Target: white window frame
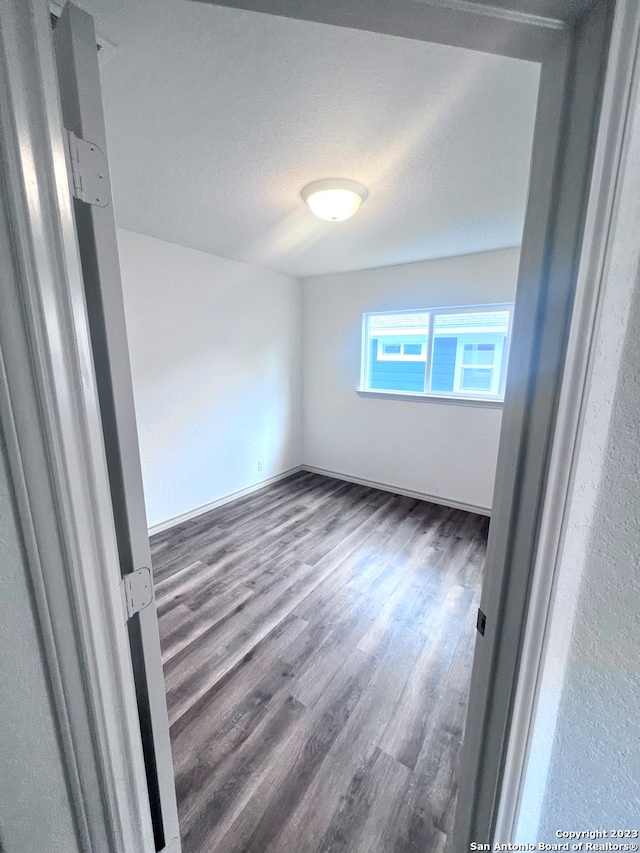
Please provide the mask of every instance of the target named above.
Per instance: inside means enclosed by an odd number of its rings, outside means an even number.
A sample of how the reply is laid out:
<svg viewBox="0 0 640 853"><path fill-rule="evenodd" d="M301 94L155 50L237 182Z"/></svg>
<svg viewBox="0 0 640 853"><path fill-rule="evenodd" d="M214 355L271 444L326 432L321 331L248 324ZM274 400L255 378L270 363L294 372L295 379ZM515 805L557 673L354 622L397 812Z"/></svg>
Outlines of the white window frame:
<svg viewBox="0 0 640 853"><path fill-rule="evenodd" d="M445 402L467 402L490 405L502 405L503 401L514 307L514 302L504 303L490 303L471 305L370 312L363 313L361 359L361 378L358 393L364 396L385 396ZM453 392L430 392L435 322L438 316L455 314L508 311L509 319L505 338L499 341L496 333L489 332L467 333L471 339L494 335L494 340L488 341L496 344L496 356L494 360L494 372L490 393L471 393L461 388L463 345L476 340L464 340L464 335L452 329L452 336L458 337ZM388 336L396 341L401 335L394 331L378 331L371 333L371 317L388 315L399 315L424 314L428 323L427 341L423 356L378 353L378 361L426 361L425 386L421 392L380 389L371 389L370 384L370 349L372 339ZM406 328L405 334L418 333L414 328Z"/></svg>
<svg viewBox="0 0 640 853"><path fill-rule="evenodd" d="M506 336L496 335L494 340L489 340L491 333L481 333L474 335L470 333L466 341L463 336L458 335L454 380L454 393L468 394L468 389L464 389L462 380L464 368L470 369L490 370L492 374L489 394L493 397L500 397L500 384L503 371L503 358ZM464 349L466 345L490 344L494 346L494 355L492 363L487 365L477 364L464 364ZM486 338L486 340L479 340L479 338Z"/></svg>

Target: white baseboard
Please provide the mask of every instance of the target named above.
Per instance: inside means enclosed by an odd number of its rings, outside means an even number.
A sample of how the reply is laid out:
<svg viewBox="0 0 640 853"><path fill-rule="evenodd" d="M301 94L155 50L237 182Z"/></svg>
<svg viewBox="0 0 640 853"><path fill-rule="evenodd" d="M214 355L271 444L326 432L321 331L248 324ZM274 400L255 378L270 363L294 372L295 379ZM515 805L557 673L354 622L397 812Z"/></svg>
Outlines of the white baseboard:
<svg viewBox="0 0 640 853"><path fill-rule="evenodd" d="M432 495L393 485L350 475L309 465L302 465L301 469L307 471L366 486L430 502L435 504L447 506L486 516L491 516L491 508L482 507L450 499L440 496Z"/></svg>
<svg viewBox="0 0 640 853"><path fill-rule="evenodd" d="M238 490L178 516L155 525L149 528L149 536L163 532L183 522L191 520L209 511L266 487L301 471L306 471L406 496L486 516L491 516L491 509L453 500L440 496L432 495L386 483L379 482L309 465L301 464L279 474L261 481L248 487Z"/></svg>
<svg viewBox="0 0 640 853"><path fill-rule="evenodd" d="M239 490L233 492L206 504L180 515L159 523L149 528L149 536L163 532L183 522L191 520L211 510L259 490L306 469L302 464L281 473Z"/></svg>

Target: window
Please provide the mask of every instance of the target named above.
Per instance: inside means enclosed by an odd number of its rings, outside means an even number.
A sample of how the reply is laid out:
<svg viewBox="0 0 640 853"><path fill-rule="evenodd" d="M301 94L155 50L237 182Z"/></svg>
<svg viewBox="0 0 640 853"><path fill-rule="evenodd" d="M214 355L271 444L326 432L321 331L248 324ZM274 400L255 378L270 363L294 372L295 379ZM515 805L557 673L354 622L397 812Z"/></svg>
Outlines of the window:
<svg viewBox="0 0 640 853"><path fill-rule="evenodd" d="M364 314L363 319L363 340L361 390L468 399L502 400L513 304L492 305Z"/></svg>
<svg viewBox="0 0 640 853"><path fill-rule="evenodd" d="M426 361L426 340L415 340L408 336L405 338L386 338L381 335L379 344L378 359L383 360L406 361Z"/></svg>

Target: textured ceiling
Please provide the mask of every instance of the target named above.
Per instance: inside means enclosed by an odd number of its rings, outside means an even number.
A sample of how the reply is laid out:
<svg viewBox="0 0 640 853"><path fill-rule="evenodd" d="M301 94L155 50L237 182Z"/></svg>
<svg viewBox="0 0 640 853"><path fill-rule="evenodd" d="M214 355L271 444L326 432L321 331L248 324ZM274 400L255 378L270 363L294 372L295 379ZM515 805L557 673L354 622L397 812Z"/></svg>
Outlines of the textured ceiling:
<svg viewBox="0 0 640 853"><path fill-rule="evenodd" d="M523 226L538 79L536 64L411 40L179 0L85 0L80 4L94 15L99 33L117 45L102 64L102 80L116 216L122 227L226 257L301 276L381 266L519 245ZM298 195L308 182L329 177L349 178L365 184L370 195L356 216L343 224L317 221Z"/></svg>

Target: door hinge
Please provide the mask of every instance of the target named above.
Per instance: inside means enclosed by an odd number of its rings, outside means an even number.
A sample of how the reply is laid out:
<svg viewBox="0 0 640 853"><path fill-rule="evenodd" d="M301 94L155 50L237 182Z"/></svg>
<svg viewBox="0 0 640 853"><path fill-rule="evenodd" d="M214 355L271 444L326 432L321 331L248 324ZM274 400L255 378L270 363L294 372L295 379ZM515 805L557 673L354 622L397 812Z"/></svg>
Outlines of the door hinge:
<svg viewBox="0 0 640 853"><path fill-rule="evenodd" d="M98 207L106 207L109 203L109 187L106 154L94 143L83 139L72 132L65 129L71 171L70 180L70 187L73 197Z"/></svg>
<svg viewBox="0 0 640 853"><path fill-rule="evenodd" d="M476 626L480 635L484 637L485 633L486 625L486 614L478 607L477 620Z"/></svg>
<svg viewBox="0 0 640 853"><path fill-rule="evenodd" d="M121 588L125 618L126 621L149 605L153 599L153 586L150 568L144 567L124 576L121 580Z"/></svg>

